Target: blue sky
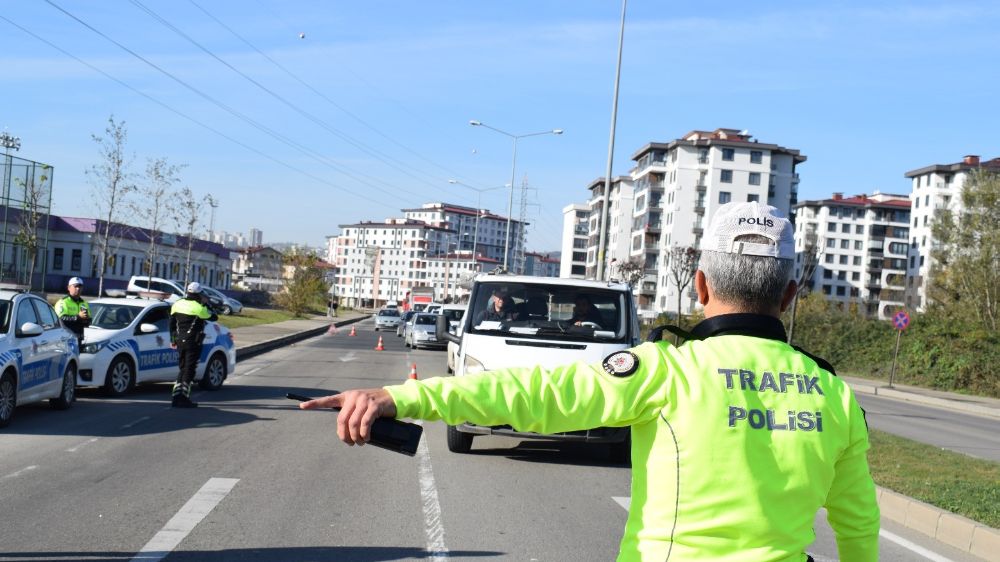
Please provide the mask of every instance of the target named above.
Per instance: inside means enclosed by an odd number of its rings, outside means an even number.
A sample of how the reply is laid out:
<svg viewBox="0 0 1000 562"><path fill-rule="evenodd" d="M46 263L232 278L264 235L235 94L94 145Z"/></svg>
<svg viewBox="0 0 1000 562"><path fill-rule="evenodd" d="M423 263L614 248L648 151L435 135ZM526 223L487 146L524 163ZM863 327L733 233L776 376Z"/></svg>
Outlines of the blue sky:
<svg viewBox="0 0 1000 562"><path fill-rule="evenodd" d="M341 224L400 215L398 209L441 200L475 206L475 192L446 182L451 177L484 189L509 183L512 147L508 137L467 124L471 118L518 135L562 127L564 135L527 138L518 144L517 183L529 183L529 250L558 249L562 207L587 199L586 185L605 171L621 2L614 1L411 2L144 0L28 0L5 3L0 20L0 126L23 139L19 156L55 165L54 212L80 216L96 215L85 170L98 161L91 133L101 133L110 114L127 123L136 173L150 156L185 165L181 184L219 199L215 230L263 229L265 242L295 241L318 245ZM1000 2L722 2L675 3L632 0L628 7L619 105L614 174L628 173L631 153L649 141L669 142L692 129L746 128L760 140L802 150L809 160L800 167L800 199L828 197L832 193L909 192L903 172L931 164L957 162L965 153L997 158ZM191 91L56 9L57 5L200 92ZM268 90L272 96L154 18L150 11ZM128 85L123 86L13 26L11 21ZM482 194L483 207L506 213L505 189ZM226 26L266 55L267 59L231 33Z"/></svg>

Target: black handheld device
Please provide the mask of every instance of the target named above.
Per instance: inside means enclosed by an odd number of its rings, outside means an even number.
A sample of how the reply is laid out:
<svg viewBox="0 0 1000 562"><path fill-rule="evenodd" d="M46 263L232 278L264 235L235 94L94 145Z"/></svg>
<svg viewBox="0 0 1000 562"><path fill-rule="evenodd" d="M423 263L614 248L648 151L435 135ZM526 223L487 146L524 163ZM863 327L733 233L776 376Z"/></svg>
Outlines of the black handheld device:
<svg viewBox="0 0 1000 562"><path fill-rule="evenodd" d="M411 456L415 455L422 433L423 426L390 418L377 418L371 428L369 444L392 451ZM313 400L313 398L293 393L287 393L286 397L293 400L306 401ZM338 394L338 391L331 391L331 394ZM339 411L339 407L333 409Z"/></svg>

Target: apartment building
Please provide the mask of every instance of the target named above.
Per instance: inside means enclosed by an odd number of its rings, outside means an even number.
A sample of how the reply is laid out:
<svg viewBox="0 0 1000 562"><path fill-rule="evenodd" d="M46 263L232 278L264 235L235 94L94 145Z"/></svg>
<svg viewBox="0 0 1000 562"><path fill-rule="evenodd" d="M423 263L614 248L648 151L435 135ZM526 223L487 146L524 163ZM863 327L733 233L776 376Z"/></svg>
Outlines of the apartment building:
<svg viewBox="0 0 1000 562"><path fill-rule="evenodd" d="M962 209L961 193L968 175L974 170L983 169L1000 173L1000 157L982 163L979 155L967 155L960 162L949 164L937 164L909 171L904 174L912 183L910 198L912 205L912 237L909 249L906 273L906 306L922 311L927 307L927 287L932 264L931 250L933 245L932 226L935 213L942 210L949 210L958 214Z"/></svg>
<svg viewBox="0 0 1000 562"><path fill-rule="evenodd" d="M756 140L748 131L720 128L713 131L691 131L670 143L648 143L632 155L635 165L630 174L635 187L630 250L630 257L641 259L646 268L646 275L637 288L640 313L647 318L663 312L677 312L678 294L668 272L670 249L674 246L699 246L704 229L719 206L732 201L762 201L790 216L796 203L799 181L797 166L807 160L798 150ZM693 287L689 285L681 296L680 310L686 314L694 310L696 299Z"/></svg>
<svg viewBox="0 0 1000 562"><path fill-rule="evenodd" d="M425 203L419 208L403 209L405 219L423 222L432 225L454 231L456 245L454 250L471 253L474 248L476 254L503 263L505 242L507 234L507 217L494 214L485 209L478 209L446 203ZM510 220L511 242L509 249L508 265L513 271L515 258L523 249L524 231L526 224L516 220Z"/></svg>
<svg viewBox="0 0 1000 562"><path fill-rule="evenodd" d="M627 261L629 257L629 243L632 226L631 218L634 202L632 177L620 176L612 179L608 195L610 213L607 216L604 263L604 279L610 279L616 275L611 264ZM599 256L598 250L600 242L601 216L606 180L602 177L592 181L587 188L592 193L588 204L590 211L588 222L588 237L585 278L594 280L597 275L597 267Z"/></svg>
<svg viewBox="0 0 1000 562"><path fill-rule="evenodd" d="M586 264L589 235L589 222L590 209L588 205L578 203L574 203L563 208L563 230L561 240L561 248L559 277L566 278L576 278L583 279L586 275Z"/></svg>
<svg viewBox="0 0 1000 562"><path fill-rule="evenodd" d="M547 277L559 277L561 261L560 259L551 257L545 254L534 252L525 252L524 257L524 275Z"/></svg>
<svg viewBox="0 0 1000 562"><path fill-rule="evenodd" d="M871 195L860 195L846 198L836 192L831 199L802 202L796 206L796 277L802 274L807 245L816 244L817 266L808 282L813 291L820 291L826 298L847 305L856 304L869 316L886 319L905 306L905 289L910 233L910 198L905 195L884 194L877 191Z"/></svg>

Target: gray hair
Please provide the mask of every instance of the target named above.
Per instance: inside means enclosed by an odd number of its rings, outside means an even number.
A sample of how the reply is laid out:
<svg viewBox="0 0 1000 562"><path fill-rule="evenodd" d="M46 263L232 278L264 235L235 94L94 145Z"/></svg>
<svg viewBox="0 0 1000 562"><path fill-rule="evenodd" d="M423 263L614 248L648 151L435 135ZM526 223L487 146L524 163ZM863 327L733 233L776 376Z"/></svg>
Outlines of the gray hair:
<svg viewBox="0 0 1000 562"><path fill-rule="evenodd" d="M744 308L747 312L762 313L780 306L784 292L791 278L793 267L793 260L762 256L757 256L711 251L702 251L698 267L703 273L716 298L726 303ZM739 240L757 243L774 243L769 238L757 235L739 236Z"/></svg>

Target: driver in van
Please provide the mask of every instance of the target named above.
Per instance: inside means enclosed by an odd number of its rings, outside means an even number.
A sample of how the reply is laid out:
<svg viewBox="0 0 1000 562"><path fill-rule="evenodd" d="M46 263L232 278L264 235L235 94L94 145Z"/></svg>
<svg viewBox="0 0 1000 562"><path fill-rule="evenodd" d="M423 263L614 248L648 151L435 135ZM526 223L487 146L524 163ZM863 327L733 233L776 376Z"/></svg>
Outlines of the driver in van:
<svg viewBox="0 0 1000 562"><path fill-rule="evenodd" d="M587 295L581 295L576 296L573 314L570 322L577 326L581 326L585 323L591 323L596 325L599 329L603 320L598 310L593 305Z"/></svg>
<svg viewBox="0 0 1000 562"><path fill-rule="evenodd" d="M726 203L716 210L701 242L702 253L693 283L706 317L679 346L661 338L608 355L601 363L502 369L463 376L422 379L375 389L354 390L301 403L303 409L342 408L337 417L337 436L347 444L366 444L378 416L444 421L449 424L509 425L523 432L554 433L613 426L631 428L632 494L629 515L619 549L618 562L682 560L805 562L813 559L804 550L815 540L814 523L819 508L825 507L836 538L840 561L877 562L879 555L880 512L867 460L869 437L864 414L853 393L828 362L790 345L779 315L790 305L798 287L792 276L796 252L792 224L776 208L756 202Z"/></svg>

